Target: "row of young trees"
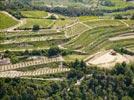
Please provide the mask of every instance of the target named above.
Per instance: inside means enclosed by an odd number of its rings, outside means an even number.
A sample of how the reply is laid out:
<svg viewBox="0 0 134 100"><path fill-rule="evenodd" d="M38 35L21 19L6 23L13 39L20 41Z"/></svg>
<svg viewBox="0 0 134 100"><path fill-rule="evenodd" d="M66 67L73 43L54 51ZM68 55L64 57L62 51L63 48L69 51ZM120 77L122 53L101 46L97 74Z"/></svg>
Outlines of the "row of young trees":
<svg viewBox="0 0 134 100"><path fill-rule="evenodd" d="M76 60L76 61L71 63L70 66L73 70L66 75L67 80L60 82L54 82L45 81L43 82L35 80L23 80L19 78L10 79L8 78L4 79L0 79L0 99L5 100L35 100L39 99L58 100L133 100L134 98L134 85L133 81L134 77L134 64L128 65L126 63L118 64L111 70L101 69L94 67L85 66L85 64L81 61ZM82 85L76 86L74 85L77 79L87 74L93 74L92 77L88 77L83 80L81 84Z"/></svg>

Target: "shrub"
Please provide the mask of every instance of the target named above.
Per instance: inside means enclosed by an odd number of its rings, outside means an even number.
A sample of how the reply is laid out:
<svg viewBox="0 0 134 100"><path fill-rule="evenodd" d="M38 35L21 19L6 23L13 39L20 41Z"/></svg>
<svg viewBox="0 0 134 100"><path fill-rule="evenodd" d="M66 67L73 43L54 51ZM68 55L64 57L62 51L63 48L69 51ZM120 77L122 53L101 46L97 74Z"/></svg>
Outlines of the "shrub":
<svg viewBox="0 0 134 100"><path fill-rule="evenodd" d="M50 19L56 20L57 19L55 15L52 14L50 17Z"/></svg>
<svg viewBox="0 0 134 100"><path fill-rule="evenodd" d="M35 31L39 30L40 29L39 25L33 25L33 26L32 30Z"/></svg>
<svg viewBox="0 0 134 100"><path fill-rule="evenodd" d="M50 57L59 55L61 52L61 50L57 47L51 47L48 51L48 56Z"/></svg>
<svg viewBox="0 0 134 100"><path fill-rule="evenodd" d="M117 19L123 19L123 18L119 13L117 16L116 14L114 18Z"/></svg>

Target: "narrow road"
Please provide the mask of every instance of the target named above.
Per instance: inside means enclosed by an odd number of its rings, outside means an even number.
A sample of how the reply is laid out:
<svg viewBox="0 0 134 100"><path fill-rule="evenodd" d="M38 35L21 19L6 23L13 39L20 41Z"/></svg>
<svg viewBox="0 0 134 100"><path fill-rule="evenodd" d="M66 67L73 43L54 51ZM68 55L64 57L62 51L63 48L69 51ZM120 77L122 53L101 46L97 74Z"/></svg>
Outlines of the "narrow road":
<svg viewBox="0 0 134 100"><path fill-rule="evenodd" d="M131 36L120 36L109 38L109 41L116 41L129 39L134 39L134 35L129 35Z"/></svg>
<svg viewBox="0 0 134 100"><path fill-rule="evenodd" d="M129 24L128 24L122 20L119 21L128 27L130 27Z"/></svg>

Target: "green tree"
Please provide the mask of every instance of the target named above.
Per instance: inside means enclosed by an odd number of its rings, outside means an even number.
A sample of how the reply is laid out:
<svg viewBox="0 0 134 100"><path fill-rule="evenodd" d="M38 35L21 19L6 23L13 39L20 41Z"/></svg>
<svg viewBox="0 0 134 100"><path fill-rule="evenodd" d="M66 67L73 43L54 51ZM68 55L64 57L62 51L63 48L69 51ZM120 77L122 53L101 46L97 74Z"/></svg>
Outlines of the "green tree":
<svg viewBox="0 0 134 100"><path fill-rule="evenodd" d="M117 16L116 14L114 18L117 19L122 19L123 18L119 13Z"/></svg>
<svg viewBox="0 0 134 100"><path fill-rule="evenodd" d="M41 28L40 27L39 25L33 25L32 31L33 29L33 31L37 31Z"/></svg>
<svg viewBox="0 0 134 100"><path fill-rule="evenodd" d="M61 49L60 51L59 47L50 47L48 51L48 56L50 57L59 55L61 53Z"/></svg>
<svg viewBox="0 0 134 100"><path fill-rule="evenodd" d="M124 96L123 98L122 96L122 100L134 100L132 98L128 96Z"/></svg>

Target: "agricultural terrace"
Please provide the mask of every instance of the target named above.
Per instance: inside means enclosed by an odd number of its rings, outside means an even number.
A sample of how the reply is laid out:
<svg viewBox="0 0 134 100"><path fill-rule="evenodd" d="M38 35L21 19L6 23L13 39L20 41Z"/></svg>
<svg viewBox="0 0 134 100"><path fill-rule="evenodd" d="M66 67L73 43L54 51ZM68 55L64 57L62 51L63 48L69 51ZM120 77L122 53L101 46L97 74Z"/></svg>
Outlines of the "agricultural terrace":
<svg viewBox="0 0 134 100"><path fill-rule="evenodd" d="M45 75L52 74L61 73L70 71L70 69L68 68L42 68L37 70L31 71L27 71L23 72L19 71L10 71L0 72L0 77L7 77L11 78L18 77L28 77L33 76L31 77L36 76Z"/></svg>
<svg viewBox="0 0 134 100"><path fill-rule="evenodd" d="M0 71L4 71L16 69L23 68L31 66L45 64L55 62L65 61L64 60L62 57L59 57L51 58L44 57L42 58L30 61L19 63L15 64L3 65L0 67Z"/></svg>
<svg viewBox="0 0 134 100"><path fill-rule="evenodd" d="M44 18L48 16L48 13L44 11L21 11L22 16L26 17L27 18Z"/></svg>
<svg viewBox="0 0 134 100"><path fill-rule="evenodd" d="M20 27L19 28L19 29L32 28L34 24L35 25L39 25L41 27L39 28L44 28L51 27L54 23L55 22L49 19L38 19L30 18L26 18L26 24L25 24Z"/></svg>
<svg viewBox="0 0 134 100"><path fill-rule="evenodd" d="M56 20L54 26L53 24L53 28L61 29L66 27L67 26L72 25L70 24L76 23L74 22L78 19L74 18L70 18L62 17L60 19ZM60 16L60 15L59 14L59 16Z"/></svg>
<svg viewBox="0 0 134 100"><path fill-rule="evenodd" d="M11 27L19 23L18 22L18 21L14 19L6 13L2 12L0 12L0 29L3 29Z"/></svg>
<svg viewBox="0 0 134 100"><path fill-rule="evenodd" d="M10 44L4 43L6 44L0 44L0 51L4 51L8 50L13 51L18 51L33 50L38 50L47 49L51 47L52 46L56 46L61 44L65 42L66 39L58 39L46 40L44 41L43 39L43 41L40 39L37 40L39 41L33 41L33 40L29 42L24 41L26 42L24 42L20 41L23 43L16 43Z"/></svg>
<svg viewBox="0 0 134 100"><path fill-rule="evenodd" d="M81 16L77 18L79 19L79 20L83 22L83 21L94 20L98 20L100 18L96 16Z"/></svg>
<svg viewBox="0 0 134 100"><path fill-rule="evenodd" d="M65 29L65 32L66 36L70 37L73 36L78 35L90 29L89 28L88 26L83 24L84 23L77 23Z"/></svg>
<svg viewBox="0 0 134 100"><path fill-rule="evenodd" d="M43 49L47 49L52 46L55 45L55 46L61 44L65 42L66 38L64 34L64 32L56 32L56 30L50 30L52 29L48 30L50 29L46 30L42 30L37 32L29 32L31 31L27 32L28 31L22 32L6 33L0 33L0 39L1 37L0 44L0 51L10 50L13 51L13 50L18 51L32 50L37 49L35 50Z"/></svg>
<svg viewBox="0 0 134 100"><path fill-rule="evenodd" d="M98 20L94 21L87 21L83 23L86 24L93 28L97 27L108 26L118 26L123 24L118 20Z"/></svg>
<svg viewBox="0 0 134 100"><path fill-rule="evenodd" d="M126 25L127 24L123 22L118 20L101 20L97 21L87 21L86 23L86 21L83 23L88 25L93 28L83 33L78 37L71 40L67 43L65 45L66 48L69 48L75 50L80 50L85 52L92 53L97 51L101 49L104 50L104 49L108 49L113 48L119 44L121 45L119 46L125 46L125 44L127 45L131 44L132 46L133 44L133 40L131 39L127 39L127 44L126 44L125 40L124 42L118 42L120 41L116 42L118 41L112 43L109 41L107 40L111 37L113 37L119 35L123 33L127 33L126 34L130 31L131 33L132 29Z"/></svg>

